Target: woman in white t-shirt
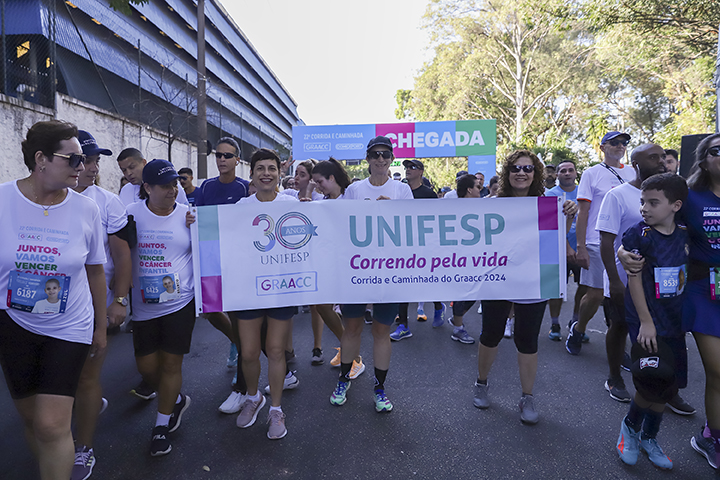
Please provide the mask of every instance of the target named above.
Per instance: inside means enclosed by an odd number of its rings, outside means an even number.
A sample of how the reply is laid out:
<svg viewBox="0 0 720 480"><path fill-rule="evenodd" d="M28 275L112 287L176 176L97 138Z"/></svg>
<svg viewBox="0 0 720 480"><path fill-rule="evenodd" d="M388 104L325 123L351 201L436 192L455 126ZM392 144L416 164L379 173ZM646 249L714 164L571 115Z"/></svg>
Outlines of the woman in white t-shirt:
<svg viewBox="0 0 720 480"><path fill-rule="evenodd" d="M534 406L533 390L537 369L538 338L547 299L533 299L531 300L482 300L482 332L479 340L478 363L478 375L475 387L474 406L481 409L489 409L488 389L487 378L496 356L499 342L503 339L506 322L510 311L514 306L515 316L514 340L518 353L519 372L522 394L519 404L522 423L536 424L540 418ZM509 155L503 163L499 184L498 197L536 197L544 195L544 166L535 154L527 150L517 150ZM563 207L564 214L574 216L577 211L577 205L568 199Z"/></svg>
<svg viewBox="0 0 720 480"><path fill-rule="evenodd" d="M301 162L296 167L294 179L294 188L283 190L282 193L294 196L300 200L305 200L309 199L314 200L319 200L323 199L323 195L315 190L317 185L312 181L312 174L314 166L318 163L316 159L309 159Z"/></svg>
<svg viewBox="0 0 720 480"><path fill-rule="evenodd" d="M31 173L27 178L0 185L0 270L0 286L8 292L8 299L0 305L0 359L8 388L25 426L25 436L38 459L41 479L70 478L74 456L73 440L70 426L74 397L83 365L88 355L100 355L106 349L106 317L104 264L105 260L99 211L95 202L72 191L85 162L75 125L60 121L37 122L30 128L22 145L25 164ZM33 313L35 305L44 300L47 304Z"/></svg>
<svg viewBox="0 0 720 480"><path fill-rule="evenodd" d="M260 370L260 354L262 350L262 337L263 323L267 322L267 332L265 342L265 352L268 358L269 391L272 403L268 417L269 426L267 436L271 439L280 439L286 435L285 416L281 407L282 392L286 382L287 368L285 358L285 346L291 331L291 321L297 307L281 307L275 308L228 312L231 320L240 340L242 369L247 385L247 393L236 422L239 428L248 428L255 423L259 411L266 403L265 398L258 389ZM279 194L277 190L281 163L276 151L262 148L253 153L251 160L251 182L257 189L255 194L239 200L239 204L267 202L298 202L294 196ZM291 375L287 378L294 381L296 386L297 380Z"/></svg>
<svg viewBox="0 0 720 480"><path fill-rule="evenodd" d="M168 436L180 426L182 416L191 403L189 396L181 393L183 356L189 352L195 320L194 285L190 231L185 225L188 206L177 202L179 176L170 162L156 158L145 166L142 173L143 181L140 191L141 200L127 206L128 215L132 215L136 224L137 242L132 250L133 278L133 339L136 364L143 377L158 393L158 411L150 445L150 455L155 456L166 455L172 448ZM174 298L166 298L161 295L167 292L168 284L174 292Z"/></svg>

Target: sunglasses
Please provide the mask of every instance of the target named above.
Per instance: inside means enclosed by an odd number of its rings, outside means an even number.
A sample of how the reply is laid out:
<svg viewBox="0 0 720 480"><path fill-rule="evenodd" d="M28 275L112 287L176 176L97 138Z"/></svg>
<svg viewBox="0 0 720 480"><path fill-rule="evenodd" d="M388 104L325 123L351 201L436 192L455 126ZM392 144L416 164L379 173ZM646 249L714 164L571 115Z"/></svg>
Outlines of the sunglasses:
<svg viewBox="0 0 720 480"><path fill-rule="evenodd" d="M709 148L708 150L708 154L712 156L719 157L720 157L720 145L716 146L714 146Z"/></svg>
<svg viewBox="0 0 720 480"><path fill-rule="evenodd" d="M377 151L369 152L368 151L367 158L372 159L377 159L381 157L385 159L390 159L393 155L391 151L383 150L381 151Z"/></svg>
<svg viewBox="0 0 720 480"><path fill-rule="evenodd" d="M69 166L74 169L78 167L79 164L84 164L86 161L86 155L82 154L67 154L53 153L53 156L56 156L70 160L69 161Z"/></svg>
<svg viewBox="0 0 720 480"><path fill-rule="evenodd" d="M613 139L606 142L609 143L611 146L616 147L622 144L623 146L627 146L629 142L629 141L625 139L619 140L621 139Z"/></svg>
<svg viewBox="0 0 720 480"><path fill-rule="evenodd" d="M185 181L189 178L186 176L181 176L183 175L179 176L179 180L184 181Z"/></svg>
<svg viewBox="0 0 720 480"><path fill-rule="evenodd" d="M419 170L419 167L415 165L411 165L404 168L407 170Z"/></svg>
<svg viewBox="0 0 720 480"><path fill-rule="evenodd" d="M509 170L512 173L520 173L518 172L523 171L526 173L532 173L534 170L534 165L510 165Z"/></svg>
<svg viewBox="0 0 720 480"><path fill-rule="evenodd" d="M234 158L236 155L232 153L227 152L223 153L219 152L215 152L215 155L216 159L224 158L229 160L230 159Z"/></svg>

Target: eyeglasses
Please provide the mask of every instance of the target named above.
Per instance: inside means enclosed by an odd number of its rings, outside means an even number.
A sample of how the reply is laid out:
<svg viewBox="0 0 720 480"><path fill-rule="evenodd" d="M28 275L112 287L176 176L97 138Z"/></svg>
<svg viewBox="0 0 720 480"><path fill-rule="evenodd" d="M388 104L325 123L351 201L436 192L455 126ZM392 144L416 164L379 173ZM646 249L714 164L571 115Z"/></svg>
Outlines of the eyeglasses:
<svg viewBox="0 0 720 480"><path fill-rule="evenodd" d="M720 145L718 145L716 146L710 147L708 150L708 154L716 157L720 157Z"/></svg>
<svg viewBox="0 0 720 480"><path fill-rule="evenodd" d="M419 167L415 165L411 165L409 166L405 166L405 169L408 170L419 170ZM385 157L388 158L390 157Z"/></svg>
<svg viewBox="0 0 720 480"><path fill-rule="evenodd" d="M509 170L512 173L520 173L518 172L523 171L526 173L532 173L534 170L534 165L510 165Z"/></svg>
<svg viewBox="0 0 720 480"><path fill-rule="evenodd" d="M84 164L86 161L86 155L82 154L67 154L53 153L53 156L56 156L70 160L69 161L69 165L72 169L77 168L80 163Z"/></svg>
<svg viewBox="0 0 720 480"><path fill-rule="evenodd" d="M629 140L625 139L619 140L621 139L612 139L607 142L607 144L608 142L611 146L616 147L619 145L627 146L629 142Z"/></svg>
<svg viewBox="0 0 720 480"><path fill-rule="evenodd" d="M227 152L223 153L219 152L215 152L215 155L216 159L224 158L227 159L231 159L235 157L236 155L232 153Z"/></svg>
<svg viewBox="0 0 720 480"><path fill-rule="evenodd" d="M377 159L381 157L385 159L390 159L393 155L391 151L386 150L382 150L380 151L376 151L368 152L367 157L369 159Z"/></svg>

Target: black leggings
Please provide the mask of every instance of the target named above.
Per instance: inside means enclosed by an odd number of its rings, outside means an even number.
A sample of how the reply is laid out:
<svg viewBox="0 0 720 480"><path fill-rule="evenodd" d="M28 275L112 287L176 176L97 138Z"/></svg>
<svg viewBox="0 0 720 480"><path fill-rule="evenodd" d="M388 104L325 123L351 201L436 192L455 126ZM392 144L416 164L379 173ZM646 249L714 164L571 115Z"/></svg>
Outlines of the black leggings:
<svg viewBox="0 0 720 480"><path fill-rule="evenodd" d="M470 309L476 301L475 300L469 301L465 301L462 300L458 301L454 301L452 309L453 309L453 316L461 317L465 315Z"/></svg>
<svg viewBox="0 0 720 480"><path fill-rule="evenodd" d="M408 315L408 309L409 303L401 303L397 305L399 305L398 322L399 324L403 324L407 325ZM442 310L442 302L434 302L434 306L435 310Z"/></svg>
<svg viewBox="0 0 720 480"><path fill-rule="evenodd" d="M519 354L536 354L538 349L538 338L547 301L528 304L515 303L503 300L481 301L482 307L482 331L479 342L486 347L493 348L497 346L502 339L508 315L513 305L515 306L514 341Z"/></svg>

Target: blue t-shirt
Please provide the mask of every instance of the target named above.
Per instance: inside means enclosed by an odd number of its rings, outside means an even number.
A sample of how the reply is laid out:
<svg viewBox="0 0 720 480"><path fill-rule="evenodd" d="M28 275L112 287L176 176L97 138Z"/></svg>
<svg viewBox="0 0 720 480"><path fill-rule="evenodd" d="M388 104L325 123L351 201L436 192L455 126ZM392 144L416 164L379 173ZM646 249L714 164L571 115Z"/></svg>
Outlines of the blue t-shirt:
<svg viewBox="0 0 720 480"><path fill-rule="evenodd" d="M577 196L578 188L579 187L575 186L574 190L570 192L565 191L558 185L549 190L545 192L545 196L551 196L562 197L564 193L566 200L571 200L577 203ZM567 233L567 238L568 242L573 249L577 251L576 223L576 217L573 219L571 227Z"/></svg>
<svg viewBox="0 0 720 480"><path fill-rule="evenodd" d="M680 212L681 217L687 226L690 239L690 258L716 266L720 265L720 198L710 191L699 192L690 190Z"/></svg>
<svg viewBox="0 0 720 480"><path fill-rule="evenodd" d="M191 193L186 195L188 200L189 205L196 205L196 196L199 192L199 189L196 187Z"/></svg>
<svg viewBox="0 0 720 480"><path fill-rule="evenodd" d="M195 197L197 206L231 204L237 203L241 198L249 197L249 182L241 178L237 177L230 183L222 183L218 177L206 180L201 186Z"/></svg>
<svg viewBox="0 0 720 480"><path fill-rule="evenodd" d="M646 261L641 273L646 302L657 331L657 336L668 337L679 337L683 335L682 324L682 314L685 286L687 282L687 272L685 268L688 259L689 239L687 228L683 225L677 224L673 234L665 235L644 223L640 222L623 233L622 244L627 251L637 250ZM639 325L640 321L628 288L625 295L626 315L626 323Z"/></svg>

